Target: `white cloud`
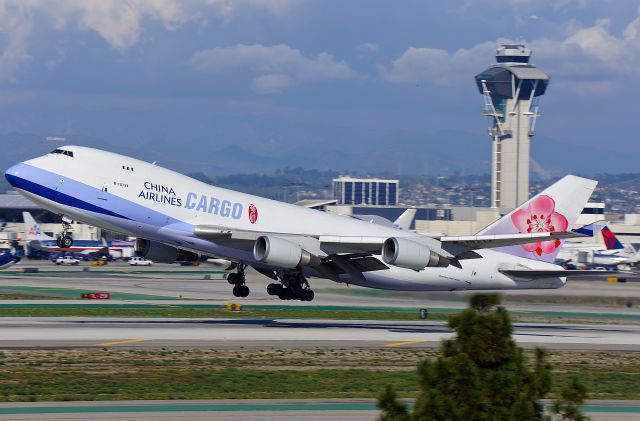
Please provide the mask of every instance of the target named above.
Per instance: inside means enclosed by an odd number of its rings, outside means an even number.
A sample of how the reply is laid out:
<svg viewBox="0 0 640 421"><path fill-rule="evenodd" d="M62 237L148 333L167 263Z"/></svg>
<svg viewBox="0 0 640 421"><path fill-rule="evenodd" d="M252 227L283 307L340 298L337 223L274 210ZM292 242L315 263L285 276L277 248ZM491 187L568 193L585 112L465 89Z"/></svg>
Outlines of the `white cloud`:
<svg viewBox="0 0 640 421"><path fill-rule="evenodd" d="M392 62L390 69L382 69L383 78L389 82L400 83L407 83L430 82L440 85L444 85L466 81L490 62L492 57L495 53L497 42L485 42L468 49L459 49L452 53L441 49L410 47L399 57Z"/></svg>
<svg viewBox="0 0 640 421"><path fill-rule="evenodd" d="M306 0L246 0L251 5L261 7L271 14L275 16L283 17L289 15L296 7L300 7L301 4L306 2ZM238 6L243 3L236 0L230 2Z"/></svg>
<svg viewBox="0 0 640 421"><path fill-rule="evenodd" d="M592 27L574 29L564 40L539 39L530 43L537 57L554 66L553 71L557 74L564 76L571 76L609 78L620 75L634 78L638 77L637 69L640 64L640 40L638 32L640 25L640 18L636 17L625 29L622 36L617 36L612 33L609 19L598 20Z"/></svg>
<svg viewBox="0 0 640 421"><path fill-rule="evenodd" d="M367 53L371 53L371 54L379 52L379 45L374 43L366 42L361 44L356 48L361 51Z"/></svg>
<svg viewBox="0 0 640 421"><path fill-rule="evenodd" d="M554 89L558 89L563 91L567 91L575 95L590 96L605 95L611 93L614 89L614 83L611 81L591 81L571 80L567 80L558 86L554 86Z"/></svg>
<svg viewBox="0 0 640 421"><path fill-rule="evenodd" d="M97 33L111 48L124 51L139 43L143 34L146 21L160 22L166 30L176 30L190 21L206 25L212 18L223 23L229 23L240 10L256 9L273 16L286 17L304 1L302 0L247 0L243 1L221 0L21 0L0 0L0 32L6 40L4 45L0 46L0 82L10 81L20 65L31 58L28 53L29 41L35 26L35 21L46 30L51 28L58 31L74 28Z"/></svg>
<svg viewBox="0 0 640 421"><path fill-rule="evenodd" d="M53 0L47 1L27 0L31 8L51 17L58 28L64 27L67 21L76 23L80 28L94 31L113 47L119 49L128 49L139 41L143 20L148 19L161 22L167 30L174 30L190 21L199 21L206 24L212 15L228 23L239 10L250 8L261 9L272 15L285 16L294 8L294 2L290 0L250 0L242 1L220 0L115 0ZM24 2L24 0L5 0L12 1Z"/></svg>
<svg viewBox="0 0 640 421"><path fill-rule="evenodd" d="M0 55L0 81L12 81L15 73L20 65L31 58L27 50L28 39L32 29L32 23L27 19L23 10L4 3L0 3L0 32L6 38L6 43Z"/></svg>
<svg viewBox="0 0 640 421"><path fill-rule="evenodd" d="M336 80L353 78L357 75L346 62L337 61L335 57L327 53L321 53L312 57L305 56L300 50L294 49L284 44L269 46L258 44L249 45L239 44L231 47L219 47L196 52L189 61L190 65L199 70L213 72L222 72L232 70L244 70L256 75L252 84L255 89L264 93L281 91L291 86L297 81L312 80ZM264 88L273 86L278 88Z"/></svg>
<svg viewBox="0 0 640 421"><path fill-rule="evenodd" d="M281 74L267 74L265 75L259 76L253 79L252 83L252 87L256 92L266 94L275 93L279 93L293 85L293 80L289 76Z"/></svg>
<svg viewBox="0 0 640 421"><path fill-rule="evenodd" d="M177 2L173 0L130 0L126 2L118 0L101 0L97 1L89 0L66 0L60 5L67 10L58 9L58 13L66 14L76 17L78 24L81 28L95 31L114 48L122 50L129 48L139 41L141 29L141 24L144 18L148 18L162 22L166 29L173 30L186 22L189 18L185 9Z"/></svg>
<svg viewBox="0 0 640 421"><path fill-rule="evenodd" d="M565 39L554 39L542 38L526 43L533 51L532 62L540 64L551 77L563 77L580 80L572 85L574 91L582 88L592 93L605 93L614 87L612 80L622 77L637 79L640 75L637 70L640 66L640 10L638 17L631 21L620 36L613 33L608 19L597 20L591 27L568 27ZM468 80L470 76L479 72L492 61L497 46L508 40L500 39L481 43L468 49L459 49L451 53L441 49L410 47L401 55L391 63L390 67L380 70L384 79L394 83L408 83L429 82L440 85L454 84Z"/></svg>

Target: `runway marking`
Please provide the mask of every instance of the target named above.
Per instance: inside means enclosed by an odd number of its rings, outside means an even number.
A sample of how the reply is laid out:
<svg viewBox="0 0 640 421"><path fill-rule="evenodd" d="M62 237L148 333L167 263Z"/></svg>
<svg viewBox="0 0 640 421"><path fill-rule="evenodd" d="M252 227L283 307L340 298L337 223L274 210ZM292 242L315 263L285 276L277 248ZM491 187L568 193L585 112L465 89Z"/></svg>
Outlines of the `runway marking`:
<svg viewBox="0 0 640 421"><path fill-rule="evenodd" d="M146 339L128 339L130 340L126 340L111 342L105 342L96 344L96 346L109 346L125 344L146 341Z"/></svg>
<svg viewBox="0 0 640 421"><path fill-rule="evenodd" d="M399 347L401 346L414 344L428 342L425 340L411 340L413 341L409 341L394 343L385 344L384 346L389 347Z"/></svg>

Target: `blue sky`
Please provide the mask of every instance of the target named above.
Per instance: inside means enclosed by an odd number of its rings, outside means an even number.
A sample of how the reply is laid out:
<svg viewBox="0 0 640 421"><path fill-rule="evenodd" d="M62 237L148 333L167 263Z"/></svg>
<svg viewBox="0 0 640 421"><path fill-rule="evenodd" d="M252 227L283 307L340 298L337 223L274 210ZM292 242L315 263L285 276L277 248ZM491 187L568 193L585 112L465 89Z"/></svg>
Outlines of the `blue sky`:
<svg viewBox="0 0 640 421"><path fill-rule="evenodd" d="M585 173L636 171L636 144L640 127L637 102L640 61L640 1L535 0L453 1L223 0L99 0L0 0L0 134L21 133L33 135L35 152L48 147L45 136L66 136L68 143L100 144L115 151L156 159L173 168L216 173L265 170L284 166L428 173L459 168L488 173L489 139L485 134L487 123L480 111L482 101L472 77L493 62L494 49L504 40L525 41L534 50L533 62L551 75L551 85L542 101L534 147L535 168L542 173L577 171Z"/></svg>

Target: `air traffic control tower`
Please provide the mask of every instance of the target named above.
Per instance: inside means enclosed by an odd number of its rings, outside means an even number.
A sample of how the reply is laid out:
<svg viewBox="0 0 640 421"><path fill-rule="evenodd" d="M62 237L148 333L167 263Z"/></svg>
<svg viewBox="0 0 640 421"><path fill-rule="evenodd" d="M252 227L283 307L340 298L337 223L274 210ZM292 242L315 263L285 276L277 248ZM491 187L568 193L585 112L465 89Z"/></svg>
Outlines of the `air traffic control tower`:
<svg viewBox="0 0 640 421"><path fill-rule="evenodd" d="M490 118L489 134L492 138L492 193L491 206L500 209L501 213L507 212L528 199L530 156L530 139L535 135L535 123L539 113L538 100L545 93L550 77L541 70L530 64L531 50L520 44L505 44L498 48L496 54L497 63L475 76L478 89L484 97L484 106L483 113Z"/></svg>

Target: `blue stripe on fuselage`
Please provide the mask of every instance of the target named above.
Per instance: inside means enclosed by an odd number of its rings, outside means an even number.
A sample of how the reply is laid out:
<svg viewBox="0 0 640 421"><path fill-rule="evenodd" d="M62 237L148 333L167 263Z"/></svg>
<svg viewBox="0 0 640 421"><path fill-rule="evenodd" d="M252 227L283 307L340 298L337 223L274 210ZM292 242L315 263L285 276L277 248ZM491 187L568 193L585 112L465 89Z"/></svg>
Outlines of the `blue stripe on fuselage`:
<svg viewBox="0 0 640 421"><path fill-rule="evenodd" d="M76 180L64 177L52 172L26 164L21 163L7 170L4 177L15 187L58 203L97 214L111 217L104 220L110 224L115 224L119 218L123 223L118 225L130 228L131 224L124 221L135 221L147 226L159 228L169 226L173 229L188 233L193 233L193 226L150 208L101 190ZM52 182L60 182L63 192L52 188ZM104 203L108 203L109 209L104 208ZM99 196L107 200L98 200Z"/></svg>
<svg viewBox="0 0 640 421"><path fill-rule="evenodd" d="M106 215L127 219L131 219L123 215L111 211L74 197L25 179L8 173L5 176L11 185L55 202L72 207Z"/></svg>

